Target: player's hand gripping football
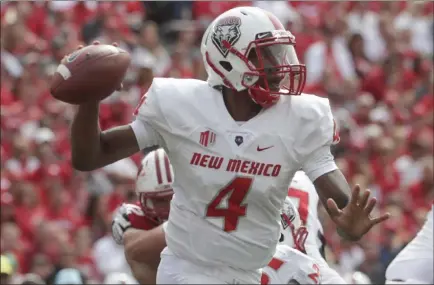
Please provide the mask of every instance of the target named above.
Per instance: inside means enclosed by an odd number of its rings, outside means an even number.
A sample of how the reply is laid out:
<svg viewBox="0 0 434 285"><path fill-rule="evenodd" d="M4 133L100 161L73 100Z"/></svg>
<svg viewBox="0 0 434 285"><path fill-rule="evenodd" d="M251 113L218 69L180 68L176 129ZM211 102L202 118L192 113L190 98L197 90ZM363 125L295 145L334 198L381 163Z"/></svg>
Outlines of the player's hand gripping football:
<svg viewBox="0 0 434 285"><path fill-rule="evenodd" d="M83 48L84 47L83 45L79 45L74 52ZM66 54L68 55L65 55L61 62L63 63L70 54ZM94 45L98 45L101 43L98 41L93 41L92 44ZM116 47L118 47L119 46L117 42L113 42L112 45ZM118 92L120 89L121 91L123 87L122 82L121 85L117 88Z"/></svg>
<svg viewBox="0 0 434 285"><path fill-rule="evenodd" d="M375 198L370 197L370 192L368 189L360 196L360 186L356 185L353 190L350 201L343 209L339 209L337 205L333 199L329 199L327 202L331 219L336 223L340 235L346 239L353 241L357 241L374 226L385 221L389 218L390 214L386 213L379 217L373 218L370 215L374 208L377 202Z"/></svg>
<svg viewBox="0 0 434 285"><path fill-rule="evenodd" d="M124 203L117 209L113 216L112 225L112 236L116 243L122 245L123 243L123 237L125 232L130 228L139 228L139 229L144 227L141 221L143 221L144 214L142 210L139 206L132 204L126 204Z"/></svg>

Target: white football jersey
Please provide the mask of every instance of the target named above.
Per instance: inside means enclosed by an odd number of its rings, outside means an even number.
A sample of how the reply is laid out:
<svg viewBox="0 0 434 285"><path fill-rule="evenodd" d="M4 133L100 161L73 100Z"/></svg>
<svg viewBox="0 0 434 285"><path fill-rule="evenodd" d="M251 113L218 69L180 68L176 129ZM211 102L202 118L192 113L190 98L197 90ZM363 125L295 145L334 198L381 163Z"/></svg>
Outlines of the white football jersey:
<svg viewBox="0 0 434 285"><path fill-rule="evenodd" d="M390 281L397 280L404 280L403 283L410 284L434 284L433 268L434 266L434 243L433 239L434 233L434 202L431 209L427 214L426 220L424 224L417 234L399 253L389 265L386 271L386 278L389 282L385 284L394 284Z"/></svg>
<svg viewBox="0 0 434 285"><path fill-rule="evenodd" d="M267 266L262 269L261 283L262 285L273 284L295 284L290 281L296 281L300 284L321 284L321 279L319 267L314 260L301 252L286 245L278 245L274 256Z"/></svg>
<svg viewBox="0 0 434 285"><path fill-rule="evenodd" d="M318 265L321 274L322 284L346 284L345 280L339 275L335 269L331 268L325 260L324 253L325 240L323 234L323 229L319 219L317 209L319 201L319 197L313 184L307 175L302 171L297 171L290 185L288 192L288 196L293 204L298 208L300 217L304 226L308 229L308 235L305 244L305 250L307 255L315 260ZM292 239L285 239L282 243L293 247L294 245Z"/></svg>
<svg viewBox="0 0 434 285"><path fill-rule="evenodd" d="M295 172L302 167L312 179L337 168L329 149L334 139L334 123L328 100L313 95L283 96L277 104L262 111L250 120L241 124L233 120L226 108L221 92L209 86L207 82L191 79L156 78L138 109L136 120L146 129L150 129L160 137L159 143L165 148L173 167L176 178L173 185L174 191L166 234L167 247L178 257L209 266L223 265L246 270L254 270L264 267L273 256L280 233L280 209L287 193L287 187ZM144 147L142 136L135 131L140 146Z"/></svg>
<svg viewBox="0 0 434 285"><path fill-rule="evenodd" d="M317 259L322 259L322 254L324 245L323 228L318 217L318 209L319 197L313 184L304 171L297 171L293 178L288 191L288 196L299 212L303 224L307 229L309 233L306 242L306 250L308 251L308 255Z"/></svg>

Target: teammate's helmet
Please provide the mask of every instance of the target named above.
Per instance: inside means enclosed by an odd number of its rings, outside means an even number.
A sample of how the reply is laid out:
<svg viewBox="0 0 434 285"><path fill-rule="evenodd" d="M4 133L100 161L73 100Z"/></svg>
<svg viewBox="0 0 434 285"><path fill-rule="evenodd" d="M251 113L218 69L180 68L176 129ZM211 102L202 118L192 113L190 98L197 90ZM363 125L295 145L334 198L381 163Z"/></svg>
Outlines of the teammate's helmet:
<svg viewBox="0 0 434 285"><path fill-rule="evenodd" d="M247 90L252 99L257 103L265 107L273 104L278 101L280 95L300 95L303 89L306 79L306 66L299 63L294 47L295 43L295 38L272 13L256 7L237 7L223 13L212 22L203 36L201 47L201 51L208 75L208 83L212 86L225 86L237 91Z"/></svg>
<svg viewBox="0 0 434 285"><path fill-rule="evenodd" d="M147 216L154 218L167 219L170 209L170 201L173 195L173 190L172 185L174 178L174 174L168 157L164 150L161 148L147 154L141 163L138 174L136 184L136 192L138 195L142 209Z"/></svg>
<svg viewBox="0 0 434 285"><path fill-rule="evenodd" d="M350 284L372 284L371 280L370 279L365 273L358 271L355 272L346 274L344 280Z"/></svg>
<svg viewBox="0 0 434 285"><path fill-rule="evenodd" d="M281 210L281 237L279 242L295 248L305 253L305 242L307 238L308 234L307 228L303 226L298 212L296 208L289 198L286 196L283 206Z"/></svg>

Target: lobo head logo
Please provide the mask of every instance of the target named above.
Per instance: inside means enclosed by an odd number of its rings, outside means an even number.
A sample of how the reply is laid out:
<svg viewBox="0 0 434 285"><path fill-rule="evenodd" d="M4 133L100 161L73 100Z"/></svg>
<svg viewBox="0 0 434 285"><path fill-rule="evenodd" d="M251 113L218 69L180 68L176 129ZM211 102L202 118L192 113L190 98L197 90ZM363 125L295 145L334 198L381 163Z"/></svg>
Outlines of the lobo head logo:
<svg viewBox="0 0 434 285"><path fill-rule="evenodd" d="M293 224L296 218L297 213L295 212L297 211L291 201L287 198L286 198L284 202L283 206L281 210L281 221L283 229L285 229L289 227L289 226Z"/></svg>
<svg viewBox="0 0 434 285"><path fill-rule="evenodd" d="M212 37L212 41L219 51L224 57L227 57L229 50L224 47L222 42L225 40L230 44L233 45L238 41L241 35L240 28L241 23L241 19L233 16L231 17L224 18L218 21L214 27L214 30L211 36Z"/></svg>

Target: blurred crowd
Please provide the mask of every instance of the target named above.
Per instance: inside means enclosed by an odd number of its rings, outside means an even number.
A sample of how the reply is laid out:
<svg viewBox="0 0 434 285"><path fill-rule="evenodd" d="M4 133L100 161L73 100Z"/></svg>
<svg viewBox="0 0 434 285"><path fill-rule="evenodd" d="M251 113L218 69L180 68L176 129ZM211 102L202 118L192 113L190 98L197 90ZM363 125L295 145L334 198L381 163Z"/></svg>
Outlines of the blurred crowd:
<svg viewBox="0 0 434 285"><path fill-rule="evenodd" d="M133 109L152 82L153 77L207 78L198 48L203 32L212 19L225 10L238 6L258 6L273 12L296 37L298 58L307 65L308 76L305 92L329 98L340 130L341 142L333 150L339 166L351 185L360 184L362 189L370 188L379 201L381 211L388 211L393 215L390 220L374 229L358 243L342 243L324 210L320 210L328 245L327 256L329 261L342 274L359 270L367 274L374 283L384 284L384 268L419 229L434 198L433 164L433 5L431 1L341 2L301 1L198 2L139 2L51 1L17 2L1 1L1 8L1 217L1 277L18 284L58 284L63 276L73 276L82 283L102 282L110 272L130 273L121 248L110 237L111 214L122 201L135 201L134 181L142 155L138 154L91 173L80 173L71 168L68 127L76 107L51 99L49 92L50 78L63 56L72 51L80 44L89 44L96 39L104 43L116 42L132 54L132 62L125 79L124 89L103 100L100 111L102 129L131 122Z"/></svg>

